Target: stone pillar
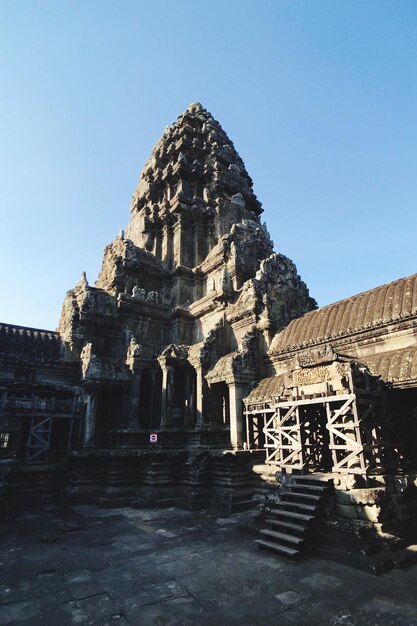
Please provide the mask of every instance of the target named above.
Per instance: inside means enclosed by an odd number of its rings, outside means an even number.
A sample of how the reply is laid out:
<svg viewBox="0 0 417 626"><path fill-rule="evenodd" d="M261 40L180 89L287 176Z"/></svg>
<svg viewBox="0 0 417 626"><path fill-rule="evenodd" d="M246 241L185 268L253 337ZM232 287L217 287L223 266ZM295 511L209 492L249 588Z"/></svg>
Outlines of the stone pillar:
<svg viewBox="0 0 417 626"><path fill-rule="evenodd" d="M165 429L167 418L167 397L168 375L168 371L165 366L161 366L162 374L162 384L161 407L161 412L160 427Z"/></svg>
<svg viewBox="0 0 417 626"><path fill-rule="evenodd" d="M172 404L173 396L173 383L174 369L172 365L162 365L162 394L161 417L160 427L165 428L169 425L170 417L170 412Z"/></svg>
<svg viewBox="0 0 417 626"><path fill-rule="evenodd" d="M142 372L141 370L135 371L132 377L131 388L131 397L129 417L129 422L128 426L131 427L139 426L139 402L140 398L141 380Z"/></svg>
<svg viewBox="0 0 417 626"><path fill-rule="evenodd" d="M189 409L190 415L192 422L194 428L196 424L196 405L195 401L196 383L196 378L193 370L189 369Z"/></svg>
<svg viewBox="0 0 417 626"><path fill-rule="evenodd" d="M178 215L177 220L174 225L173 230L173 249L174 265L178 266L183 264L182 254L182 250L183 246L182 241L183 220L181 215Z"/></svg>
<svg viewBox="0 0 417 626"><path fill-rule="evenodd" d="M204 380L203 375L202 368L203 367L199 366L195 368L196 372L196 428L201 428L203 424L203 388Z"/></svg>
<svg viewBox="0 0 417 626"><path fill-rule="evenodd" d="M161 229L157 228L154 244L154 252L155 256L159 262L162 258L162 243L163 235Z"/></svg>
<svg viewBox="0 0 417 626"><path fill-rule="evenodd" d="M233 448L237 448L242 447L244 439L243 414L242 401L245 395L247 390L247 384L232 383L228 385L229 389L230 422L230 437Z"/></svg>
<svg viewBox="0 0 417 626"><path fill-rule="evenodd" d="M212 249L216 242L215 234L214 231L214 227L212 223L210 223L207 228L207 232L206 234L208 246L208 252Z"/></svg>
<svg viewBox="0 0 417 626"><path fill-rule="evenodd" d="M154 421L155 404L156 406L155 397L157 392L155 383L156 379L156 373L154 369L150 369L151 379L151 389L149 405L149 411L150 417L149 424L151 429L152 427L153 429L155 420Z"/></svg>
<svg viewBox="0 0 417 626"><path fill-rule="evenodd" d="M168 268L172 268L172 229L170 223L164 223L162 231L163 235L162 236L162 260Z"/></svg>
<svg viewBox="0 0 417 626"><path fill-rule="evenodd" d="M206 257L211 246L211 227L207 225L207 222L200 216L202 215L197 215L194 227L195 249L195 265L197 265L203 261Z"/></svg>
<svg viewBox="0 0 417 626"><path fill-rule="evenodd" d="M96 418L96 395L94 391L90 390L86 396L86 402L84 419L83 428L83 447L87 448L90 447L94 447L95 424Z"/></svg>

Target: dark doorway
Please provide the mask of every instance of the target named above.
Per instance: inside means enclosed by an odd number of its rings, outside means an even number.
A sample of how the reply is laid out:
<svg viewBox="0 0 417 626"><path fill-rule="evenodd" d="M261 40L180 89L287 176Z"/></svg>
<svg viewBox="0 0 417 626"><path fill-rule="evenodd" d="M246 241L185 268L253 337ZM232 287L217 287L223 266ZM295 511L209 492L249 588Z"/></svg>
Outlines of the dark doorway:
<svg viewBox="0 0 417 626"><path fill-rule="evenodd" d="M113 429L118 427L121 422L122 412L123 394L121 389L109 387L99 390L97 394L96 424L95 429L95 442L97 446L104 446L108 444L108 433Z"/></svg>
<svg viewBox="0 0 417 626"><path fill-rule="evenodd" d="M191 428L195 425L196 413L196 375L195 370L190 366L186 365L174 366L174 379L173 377L174 386L172 408L172 416L173 426L178 427L184 427Z"/></svg>
<svg viewBox="0 0 417 626"><path fill-rule="evenodd" d="M154 429L159 428L161 419L162 392L162 373L160 369L159 369L154 372L154 385L152 393L152 407L151 424L151 428Z"/></svg>
<svg viewBox="0 0 417 626"><path fill-rule="evenodd" d="M212 393L212 412L213 422L219 426L222 426L226 428L230 427L230 415L229 392L229 388L225 382L220 382L212 385L211 389Z"/></svg>
<svg viewBox="0 0 417 626"><path fill-rule="evenodd" d="M153 398L154 396L152 375L150 369L144 369L141 376L141 382L139 398L139 426L143 429L150 429L152 426Z"/></svg>

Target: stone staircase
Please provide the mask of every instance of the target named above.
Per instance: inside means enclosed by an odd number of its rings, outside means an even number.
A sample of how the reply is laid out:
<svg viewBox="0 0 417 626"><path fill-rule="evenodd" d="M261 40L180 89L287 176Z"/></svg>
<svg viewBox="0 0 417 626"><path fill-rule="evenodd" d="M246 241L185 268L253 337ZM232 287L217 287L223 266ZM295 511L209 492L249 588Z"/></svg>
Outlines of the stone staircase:
<svg viewBox="0 0 417 626"><path fill-rule="evenodd" d="M266 505L266 520L267 528L260 530L260 538L256 540L258 547L289 558L297 558L311 539L314 532L314 524L318 519L323 508L324 503L329 495L331 484L328 478L317 475L293 475L286 480L282 487L279 501Z"/></svg>

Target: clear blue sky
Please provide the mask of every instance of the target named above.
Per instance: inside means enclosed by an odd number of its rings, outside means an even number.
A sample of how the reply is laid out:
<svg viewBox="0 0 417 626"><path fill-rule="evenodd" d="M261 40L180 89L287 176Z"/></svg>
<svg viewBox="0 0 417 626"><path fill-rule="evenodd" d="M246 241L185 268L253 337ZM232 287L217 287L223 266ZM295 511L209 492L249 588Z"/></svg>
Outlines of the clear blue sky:
<svg viewBox="0 0 417 626"><path fill-rule="evenodd" d="M97 277L104 248L128 222L130 200L142 167L163 130L195 99L199 100L223 126L245 162L277 250L292 258L320 306L417 271L416 237L417 214L417 1L353 0L146 0L0 0L0 299L0 321L54 329L58 323L62 301L85 269L91 284Z"/></svg>

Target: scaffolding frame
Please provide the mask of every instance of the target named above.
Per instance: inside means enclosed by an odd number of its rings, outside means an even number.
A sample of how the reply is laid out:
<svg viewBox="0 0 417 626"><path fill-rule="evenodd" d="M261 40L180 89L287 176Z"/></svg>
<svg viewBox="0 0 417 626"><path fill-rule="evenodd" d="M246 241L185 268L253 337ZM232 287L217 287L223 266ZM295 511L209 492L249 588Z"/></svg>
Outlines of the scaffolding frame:
<svg viewBox="0 0 417 626"><path fill-rule="evenodd" d="M326 471L339 474L367 475L395 469L400 456L399 448L395 442L395 431L393 427L394 409L389 405L387 393L381 388L371 389L367 375L362 379L365 383L364 387L355 387L352 373L350 373L347 393L333 391L329 384L326 391L308 396L300 395L297 387L293 388L293 395L286 400L278 398L274 401L247 404L245 408L247 443L249 449L256 447L260 438L260 416L262 417L265 440L266 463L285 471Z"/></svg>
<svg viewBox="0 0 417 626"><path fill-rule="evenodd" d="M69 397L60 398L49 392L34 393L26 390L18 391L3 390L0 405L0 418L6 418L10 416L16 416L30 418L30 423L25 446L24 459L26 464L39 464L48 463L49 457L51 438L54 420L64 420L69 421L67 437L67 450L70 450L74 424L74 420L80 419L80 409L78 396L74 395Z"/></svg>

